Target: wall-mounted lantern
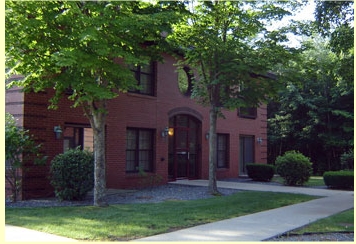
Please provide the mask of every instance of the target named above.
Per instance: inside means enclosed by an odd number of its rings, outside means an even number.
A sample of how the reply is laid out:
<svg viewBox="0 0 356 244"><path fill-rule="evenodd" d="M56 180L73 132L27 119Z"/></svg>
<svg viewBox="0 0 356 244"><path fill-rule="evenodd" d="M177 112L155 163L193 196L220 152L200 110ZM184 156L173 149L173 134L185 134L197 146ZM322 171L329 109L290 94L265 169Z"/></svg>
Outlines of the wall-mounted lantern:
<svg viewBox="0 0 356 244"><path fill-rule="evenodd" d="M168 134L169 136L173 136L174 134L174 128L169 128Z"/></svg>
<svg viewBox="0 0 356 244"><path fill-rule="evenodd" d="M164 138L168 136L173 136L174 134L174 128L170 128L166 127L163 131L162 129L161 136Z"/></svg>
<svg viewBox="0 0 356 244"><path fill-rule="evenodd" d="M263 141L264 140L260 137L257 138L257 143L261 145Z"/></svg>
<svg viewBox="0 0 356 244"><path fill-rule="evenodd" d="M161 132L161 136L164 138L168 136L169 132L169 128L167 127Z"/></svg>
<svg viewBox="0 0 356 244"><path fill-rule="evenodd" d="M209 132L206 132L205 135L205 139L208 140L209 140Z"/></svg>
<svg viewBox="0 0 356 244"><path fill-rule="evenodd" d="M60 126L54 126L54 130L55 136L56 139L60 139L63 131L62 130Z"/></svg>

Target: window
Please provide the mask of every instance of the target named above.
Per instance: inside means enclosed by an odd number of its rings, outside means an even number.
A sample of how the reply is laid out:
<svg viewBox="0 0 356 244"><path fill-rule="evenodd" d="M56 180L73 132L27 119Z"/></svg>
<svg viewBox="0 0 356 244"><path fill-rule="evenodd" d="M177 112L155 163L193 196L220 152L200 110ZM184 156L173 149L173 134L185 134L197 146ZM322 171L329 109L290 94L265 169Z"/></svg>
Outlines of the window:
<svg viewBox="0 0 356 244"><path fill-rule="evenodd" d="M185 67L177 69L178 75L178 86L179 90L182 94L186 96L190 96L191 95L191 91L193 87L193 83L192 81L193 77L189 68L185 66Z"/></svg>
<svg viewBox="0 0 356 244"><path fill-rule="evenodd" d="M137 89L130 90L130 92L147 95L154 96L155 90L155 66L153 62L152 62L148 65L135 65L131 66L131 69L134 73L134 75L140 87L141 88Z"/></svg>
<svg viewBox="0 0 356 244"><path fill-rule="evenodd" d="M85 127L78 125L67 125L63 133L64 136L63 141L64 152L68 151L69 149L73 149L79 146L82 150L86 150L93 151L93 132L92 128Z"/></svg>
<svg viewBox="0 0 356 244"><path fill-rule="evenodd" d="M228 168L229 166L229 135L227 134L217 134L217 168Z"/></svg>
<svg viewBox="0 0 356 244"><path fill-rule="evenodd" d="M257 117L257 108L255 107L248 107L244 108L240 108L238 109L238 113L239 117L245 118L256 119Z"/></svg>
<svg viewBox="0 0 356 244"><path fill-rule="evenodd" d="M128 128L126 135L126 172L139 172L140 169L147 172L153 172L153 158L154 130L146 129Z"/></svg>

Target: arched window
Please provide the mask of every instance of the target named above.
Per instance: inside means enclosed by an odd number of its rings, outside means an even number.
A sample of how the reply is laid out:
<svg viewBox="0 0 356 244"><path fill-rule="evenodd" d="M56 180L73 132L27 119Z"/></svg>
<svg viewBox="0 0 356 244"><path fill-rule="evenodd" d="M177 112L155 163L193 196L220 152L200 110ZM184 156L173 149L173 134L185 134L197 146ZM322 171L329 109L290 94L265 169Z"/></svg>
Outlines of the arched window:
<svg viewBox="0 0 356 244"><path fill-rule="evenodd" d="M190 96L192 91L193 86L192 82L193 76L189 67L185 66L184 67L178 68L177 73L178 71L178 86L181 93L186 96Z"/></svg>

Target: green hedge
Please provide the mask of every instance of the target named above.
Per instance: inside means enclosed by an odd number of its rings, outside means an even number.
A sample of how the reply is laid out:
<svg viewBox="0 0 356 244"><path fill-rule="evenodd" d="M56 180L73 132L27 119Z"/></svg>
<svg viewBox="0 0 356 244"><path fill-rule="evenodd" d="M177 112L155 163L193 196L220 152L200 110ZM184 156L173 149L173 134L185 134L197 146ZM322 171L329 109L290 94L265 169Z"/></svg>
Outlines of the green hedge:
<svg viewBox="0 0 356 244"><path fill-rule="evenodd" d="M248 164L246 165L247 173L249 177L256 181L269 181L273 178L275 170L273 165L263 164L259 164L256 163L252 164Z"/></svg>
<svg viewBox="0 0 356 244"><path fill-rule="evenodd" d="M352 171L328 171L324 173L323 177L325 185L331 188L344 189L353 189L354 185L354 172Z"/></svg>

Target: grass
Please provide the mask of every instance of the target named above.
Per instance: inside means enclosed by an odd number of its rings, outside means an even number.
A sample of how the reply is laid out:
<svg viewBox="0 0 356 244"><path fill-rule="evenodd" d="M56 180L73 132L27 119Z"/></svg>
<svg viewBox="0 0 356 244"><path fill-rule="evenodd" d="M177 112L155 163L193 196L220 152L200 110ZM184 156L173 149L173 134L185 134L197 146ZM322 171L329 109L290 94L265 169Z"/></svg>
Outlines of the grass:
<svg viewBox="0 0 356 244"><path fill-rule="evenodd" d="M288 233L289 234L297 234L314 233L337 232L354 232L354 208L335 215L317 221L301 228L299 228ZM308 182L305 183L304 186L310 186L308 187L319 186L325 186L324 179L323 181L323 176L311 176ZM283 178L279 176L275 176L271 181L283 184Z"/></svg>
<svg viewBox="0 0 356 244"><path fill-rule="evenodd" d="M71 207L24 208L5 208L5 223L76 239L79 240L102 241L115 241L130 240L202 224L254 213L311 200L317 197L298 194L277 193L267 192L239 192L229 196L217 197L206 199L187 201L168 201L161 203L139 204L130 204L112 205L106 208L100 208L91 206Z"/></svg>
<svg viewBox="0 0 356 244"><path fill-rule="evenodd" d="M289 233L294 234L317 233L332 232L353 232L354 230L354 209L351 209L329 217L319 220L304 227L295 230Z"/></svg>

